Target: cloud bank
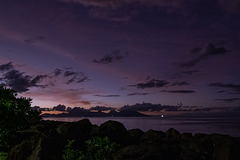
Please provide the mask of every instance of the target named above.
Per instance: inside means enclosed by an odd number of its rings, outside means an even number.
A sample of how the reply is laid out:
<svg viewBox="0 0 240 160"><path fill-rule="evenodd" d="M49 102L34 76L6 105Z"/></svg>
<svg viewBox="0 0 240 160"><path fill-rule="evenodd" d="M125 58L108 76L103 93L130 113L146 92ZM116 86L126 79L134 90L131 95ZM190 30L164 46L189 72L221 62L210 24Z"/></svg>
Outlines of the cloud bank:
<svg viewBox="0 0 240 160"><path fill-rule="evenodd" d="M115 50L110 54L106 55L102 58L98 60L93 60L94 63L105 64L113 63L115 62L119 62L125 58L128 54L127 52L124 52L120 50Z"/></svg>
<svg viewBox="0 0 240 160"><path fill-rule="evenodd" d="M216 48L214 44L210 43L206 45L202 48L195 48L191 51L192 53L197 55L197 57L189 61L185 62L180 65L182 67L193 67L199 63L203 60L211 57L212 56L220 55L228 53L227 52L227 50L223 47Z"/></svg>

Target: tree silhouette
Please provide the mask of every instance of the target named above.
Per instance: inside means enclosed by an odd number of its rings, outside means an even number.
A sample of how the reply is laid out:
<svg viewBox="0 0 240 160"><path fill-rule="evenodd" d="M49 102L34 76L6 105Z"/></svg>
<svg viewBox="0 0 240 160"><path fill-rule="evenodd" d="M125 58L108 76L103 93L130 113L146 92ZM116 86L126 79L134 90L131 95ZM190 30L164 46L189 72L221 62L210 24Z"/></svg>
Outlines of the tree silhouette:
<svg viewBox="0 0 240 160"><path fill-rule="evenodd" d="M6 143L6 140L9 135L13 132L26 126L33 122L41 120L40 119L40 112L31 110L31 100L30 98L18 97L16 91L0 86L0 144L2 145Z"/></svg>

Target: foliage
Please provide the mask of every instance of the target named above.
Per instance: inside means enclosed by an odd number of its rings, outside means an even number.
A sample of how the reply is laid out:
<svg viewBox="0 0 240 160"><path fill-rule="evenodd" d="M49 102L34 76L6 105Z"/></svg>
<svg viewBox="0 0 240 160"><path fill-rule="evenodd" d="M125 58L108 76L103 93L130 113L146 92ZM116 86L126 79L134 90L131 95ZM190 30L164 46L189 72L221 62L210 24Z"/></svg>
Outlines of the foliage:
<svg viewBox="0 0 240 160"><path fill-rule="evenodd" d="M40 120L40 112L31 110L31 100L30 98L18 97L16 91L0 86L0 144L1 144L5 143L6 139L9 135L12 132L22 128L23 127L32 122Z"/></svg>
<svg viewBox="0 0 240 160"><path fill-rule="evenodd" d="M79 150L73 149L73 144L75 141L76 140L72 140L70 141L69 139L67 146L66 144L63 156L63 160L85 160L84 154Z"/></svg>
<svg viewBox="0 0 240 160"><path fill-rule="evenodd" d="M114 153L116 152L117 144L115 143L110 142L109 138L107 137L101 138L103 137L94 137L94 138L89 140L85 142L86 146L86 151L84 154L82 151L78 150L72 148L75 141L73 140L68 142L68 143L65 148L64 152L63 157L64 160L112 160L113 158Z"/></svg>
<svg viewBox="0 0 240 160"><path fill-rule="evenodd" d="M108 137L100 138L102 137L95 137L91 140L89 140L86 142L87 150L87 156L89 160L109 160L113 159L113 155L115 151L116 153L117 144L115 143L111 143Z"/></svg>
<svg viewBox="0 0 240 160"><path fill-rule="evenodd" d="M0 160L6 160L7 158L7 153L5 152L0 152Z"/></svg>

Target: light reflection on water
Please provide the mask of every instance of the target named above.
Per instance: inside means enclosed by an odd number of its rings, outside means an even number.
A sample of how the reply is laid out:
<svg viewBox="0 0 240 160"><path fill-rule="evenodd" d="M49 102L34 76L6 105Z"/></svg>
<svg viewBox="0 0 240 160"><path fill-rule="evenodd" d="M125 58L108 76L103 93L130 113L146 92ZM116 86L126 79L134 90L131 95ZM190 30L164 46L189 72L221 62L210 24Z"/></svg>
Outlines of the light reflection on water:
<svg viewBox="0 0 240 160"><path fill-rule="evenodd" d="M235 119L229 118L174 118L170 118L150 117L88 117L88 118L92 124L95 124L99 126L103 123L109 120L119 121L120 122L124 124L124 125L127 129L131 129L138 128L144 131L146 131L150 129L164 131L164 132L168 130L169 128L173 128L181 132L181 133L190 132L194 134L197 133L205 133L209 134L213 133L226 134L236 137L240 137L240 118ZM78 121L85 118L77 117L44 117L43 120L51 120L58 121L73 122Z"/></svg>

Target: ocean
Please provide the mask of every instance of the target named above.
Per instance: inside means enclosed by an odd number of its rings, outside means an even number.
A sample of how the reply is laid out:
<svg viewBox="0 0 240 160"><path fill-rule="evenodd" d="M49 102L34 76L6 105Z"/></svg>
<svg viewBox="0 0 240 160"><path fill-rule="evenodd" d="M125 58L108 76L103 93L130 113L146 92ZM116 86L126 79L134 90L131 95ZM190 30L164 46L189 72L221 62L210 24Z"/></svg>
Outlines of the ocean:
<svg viewBox="0 0 240 160"><path fill-rule="evenodd" d="M181 133L192 133L193 135L197 133L203 133L210 134L215 133L233 136L234 137L240 137L240 118L174 118L148 117L85 117L89 119L92 124L95 124L99 126L103 123L109 120L119 121L119 122L123 123L127 130L132 129L138 128L144 131L151 129L166 132L169 128L173 128L177 130ZM78 121L85 118L80 117L44 117L43 120L51 120L56 121L73 122Z"/></svg>

